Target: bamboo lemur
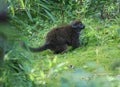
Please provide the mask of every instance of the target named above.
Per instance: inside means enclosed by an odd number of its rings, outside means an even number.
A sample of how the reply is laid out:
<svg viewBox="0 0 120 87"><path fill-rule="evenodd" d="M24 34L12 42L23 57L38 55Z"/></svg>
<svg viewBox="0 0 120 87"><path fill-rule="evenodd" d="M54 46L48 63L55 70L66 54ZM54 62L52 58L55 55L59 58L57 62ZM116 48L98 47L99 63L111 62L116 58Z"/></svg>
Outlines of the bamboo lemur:
<svg viewBox="0 0 120 87"><path fill-rule="evenodd" d="M33 52L40 52L48 49L52 50L55 54L62 53L63 53L67 50L67 46L72 46L72 49L78 48L80 45L79 37L80 35L80 31L85 28L85 26L82 22L77 20L78 21L74 21L69 25L58 27L53 29L49 32L48 33L46 37L46 40L44 45L37 48L33 48L28 46L23 42L22 43L22 47L25 49L27 49Z"/></svg>

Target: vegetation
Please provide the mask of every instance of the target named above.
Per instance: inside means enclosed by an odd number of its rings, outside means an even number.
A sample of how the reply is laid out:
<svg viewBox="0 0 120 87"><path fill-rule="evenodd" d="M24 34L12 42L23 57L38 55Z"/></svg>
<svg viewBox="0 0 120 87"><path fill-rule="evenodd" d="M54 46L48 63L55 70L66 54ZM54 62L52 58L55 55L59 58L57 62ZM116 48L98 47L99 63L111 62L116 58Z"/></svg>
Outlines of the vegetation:
<svg viewBox="0 0 120 87"><path fill-rule="evenodd" d="M0 87L119 87L120 85L120 27L120 0L63 0L7 0L9 7L8 5L10 19L7 27L10 26L9 29L3 30L8 38L9 49L5 56L4 61L4 67L0 69L0 83ZM21 41L25 41L29 45L35 47L43 44L45 40L46 33L55 27L67 24L76 19L82 20L86 27L86 29L82 31L80 39L82 46L72 51L68 51L67 53L61 54L54 54L49 50L39 53L32 53L25 50L21 48L20 43Z"/></svg>

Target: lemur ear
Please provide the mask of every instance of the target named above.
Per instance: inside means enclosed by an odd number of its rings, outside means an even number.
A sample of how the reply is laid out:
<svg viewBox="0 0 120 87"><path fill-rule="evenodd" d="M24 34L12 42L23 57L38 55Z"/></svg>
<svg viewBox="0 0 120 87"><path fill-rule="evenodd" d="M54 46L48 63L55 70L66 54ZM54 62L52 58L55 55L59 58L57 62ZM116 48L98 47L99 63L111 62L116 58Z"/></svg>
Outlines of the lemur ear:
<svg viewBox="0 0 120 87"><path fill-rule="evenodd" d="M78 25L75 21L71 23L72 27L73 28L77 28L78 26Z"/></svg>

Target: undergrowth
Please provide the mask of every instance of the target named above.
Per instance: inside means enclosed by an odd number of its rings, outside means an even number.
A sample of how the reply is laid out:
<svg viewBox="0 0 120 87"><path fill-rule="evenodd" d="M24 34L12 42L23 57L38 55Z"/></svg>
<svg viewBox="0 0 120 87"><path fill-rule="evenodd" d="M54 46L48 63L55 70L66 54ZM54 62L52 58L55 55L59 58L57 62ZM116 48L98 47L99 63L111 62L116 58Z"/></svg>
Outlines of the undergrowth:
<svg viewBox="0 0 120 87"><path fill-rule="evenodd" d="M7 87L61 87L107 87L117 87L120 85L119 80L120 67L119 63L120 59L119 60L120 54L120 28L115 20L98 21L91 19L83 19L83 22L86 26L85 30L81 31L80 39L82 46L72 51L67 50L69 51L67 53L54 55L49 49L40 53L34 53L28 52L24 50L19 46L15 49L10 52L6 55L6 61L11 60L18 60L17 64L15 65L7 64L4 73L3 77L5 77L2 82L8 82L4 84ZM53 28L61 25L61 24L60 20L55 23L54 23L47 21L45 23L41 23L41 21L37 21L39 22L34 25L30 25L26 24L22 26L16 25L19 27L17 28L22 28L24 32L20 38L20 39L24 41L29 45L35 47L39 46L43 44L44 44L45 38L46 35L48 31ZM67 19L65 24L69 23L71 22ZM10 67L12 68L8 68L8 66ZM38 28L35 30L33 29ZM70 48L69 46L68 49Z"/></svg>
<svg viewBox="0 0 120 87"><path fill-rule="evenodd" d="M9 21L5 24L0 24L0 35L2 31L6 36L8 38L6 43L5 54L3 65L0 66L0 87L119 87L120 85L120 26L120 0L113 1L115 0L109 0L109 2L105 0L0 0L0 14L5 11L9 16ZM63 54L54 54L49 50L44 51L39 53L33 53L25 50L21 48L21 41L23 41L30 46L37 47L43 45L45 41L46 34L52 29L58 26L69 24L76 19L81 21L85 24L85 28L80 34L80 39L81 47L74 50L70 51L71 47L68 47L68 51Z"/></svg>

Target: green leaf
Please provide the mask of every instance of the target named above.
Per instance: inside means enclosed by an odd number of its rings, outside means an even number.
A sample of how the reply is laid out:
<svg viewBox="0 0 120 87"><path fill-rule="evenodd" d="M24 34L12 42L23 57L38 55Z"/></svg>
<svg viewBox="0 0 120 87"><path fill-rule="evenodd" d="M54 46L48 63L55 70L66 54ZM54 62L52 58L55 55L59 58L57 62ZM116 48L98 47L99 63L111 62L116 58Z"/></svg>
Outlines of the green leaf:
<svg viewBox="0 0 120 87"><path fill-rule="evenodd" d="M25 6L23 0L20 0L22 8L25 9Z"/></svg>
<svg viewBox="0 0 120 87"><path fill-rule="evenodd" d="M33 21L30 11L31 10L26 10L26 12L31 22L32 21Z"/></svg>
<svg viewBox="0 0 120 87"><path fill-rule="evenodd" d="M46 10L44 10L47 14L52 20L54 23L55 20L52 14Z"/></svg>

